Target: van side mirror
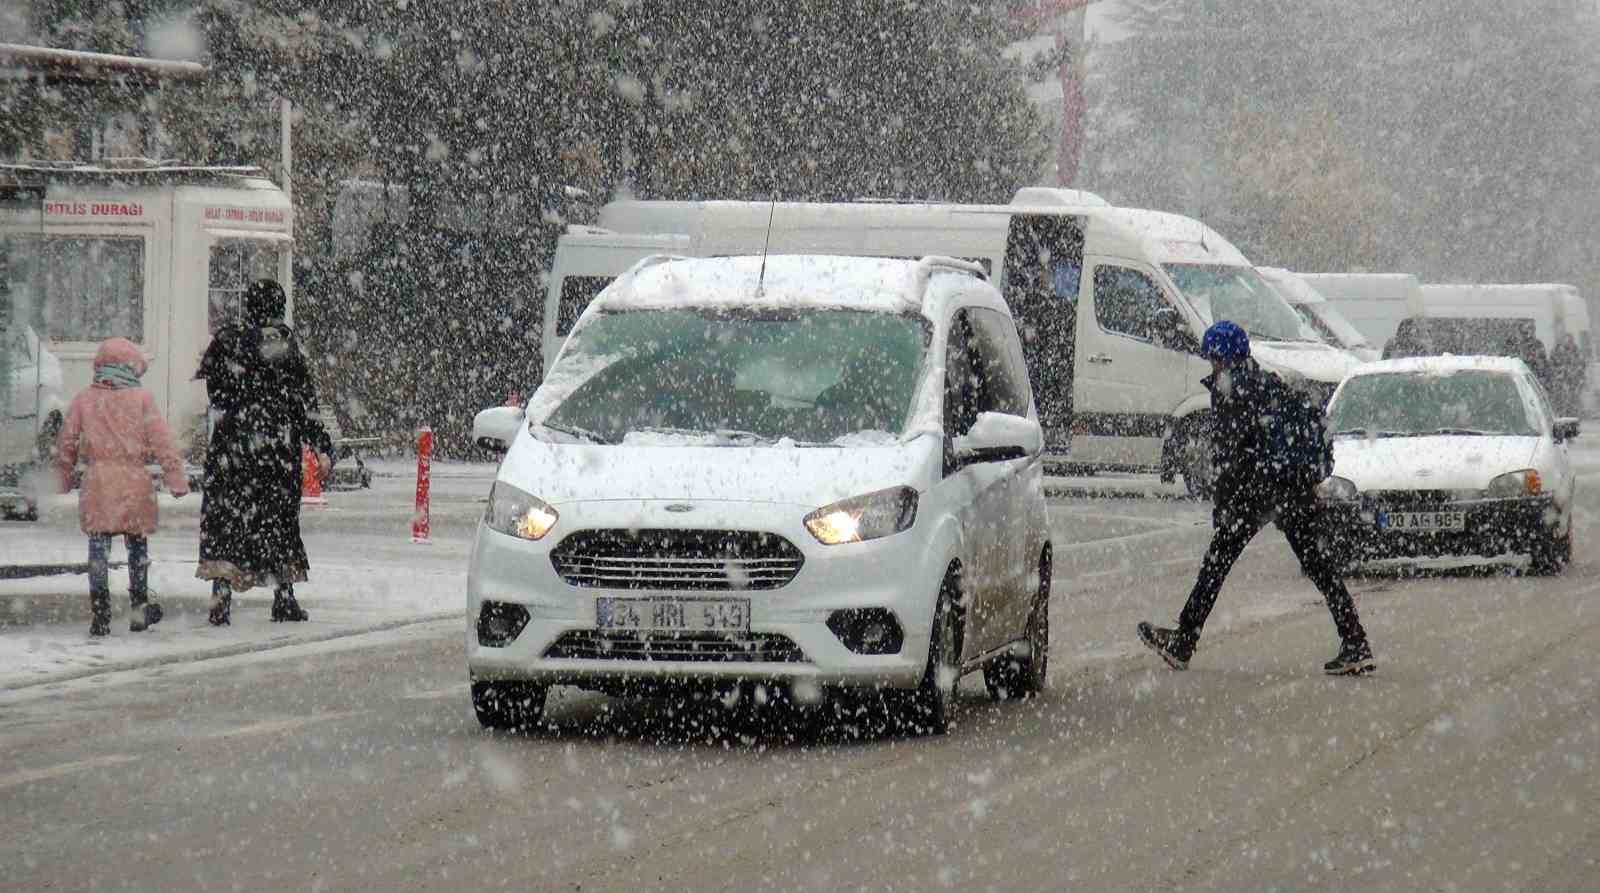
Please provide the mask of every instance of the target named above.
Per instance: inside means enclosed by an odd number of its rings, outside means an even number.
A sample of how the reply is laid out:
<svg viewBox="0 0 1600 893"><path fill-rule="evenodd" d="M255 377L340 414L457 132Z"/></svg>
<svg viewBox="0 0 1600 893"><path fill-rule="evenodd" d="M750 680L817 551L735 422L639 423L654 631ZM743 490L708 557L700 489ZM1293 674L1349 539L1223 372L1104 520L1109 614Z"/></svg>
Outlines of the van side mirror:
<svg viewBox="0 0 1600 893"><path fill-rule="evenodd" d="M522 407L510 406L500 406L481 411L475 417L472 430L474 443L481 448L492 452L503 453L508 451L523 423L525 415Z"/></svg>
<svg viewBox="0 0 1600 893"><path fill-rule="evenodd" d="M1176 309L1171 307L1162 307L1153 312L1150 323L1153 339L1160 345L1168 349L1184 352L1197 352L1198 344L1188 330L1182 317Z"/></svg>
<svg viewBox="0 0 1600 893"><path fill-rule="evenodd" d="M1036 455L1043 451L1043 432L1038 422L1024 417L999 412L982 412L968 433L954 438L953 449L956 466L961 467L975 463L1006 461Z"/></svg>
<svg viewBox="0 0 1600 893"><path fill-rule="evenodd" d="M1580 419L1573 417L1556 418L1553 428L1553 436L1558 442L1576 438L1580 432Z"/></svg>

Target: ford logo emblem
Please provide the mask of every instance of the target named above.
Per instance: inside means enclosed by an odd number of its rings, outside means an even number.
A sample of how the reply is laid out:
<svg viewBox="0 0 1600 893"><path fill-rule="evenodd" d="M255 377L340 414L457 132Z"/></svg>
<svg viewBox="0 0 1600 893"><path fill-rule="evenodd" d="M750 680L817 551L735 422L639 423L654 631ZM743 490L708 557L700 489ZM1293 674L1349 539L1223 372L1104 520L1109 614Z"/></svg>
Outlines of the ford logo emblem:
<svg viewBox="0 0 1600 893"><path fill-rule="evenodd" d="M686 513L694 510L694 506L690 504L680 503L673 503L665 506L666 511L674 513Z"/></svg>

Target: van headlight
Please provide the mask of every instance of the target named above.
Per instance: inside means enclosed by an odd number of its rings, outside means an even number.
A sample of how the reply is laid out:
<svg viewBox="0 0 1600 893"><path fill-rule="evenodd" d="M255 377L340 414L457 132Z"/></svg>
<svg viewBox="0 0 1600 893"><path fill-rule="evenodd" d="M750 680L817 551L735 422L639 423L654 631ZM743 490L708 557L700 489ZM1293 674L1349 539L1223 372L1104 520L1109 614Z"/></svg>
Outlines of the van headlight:
<svg viewBox="0 0 1600 893"><path fill-rule="evenodd" d="M1329 476L1316 486L1316 495L1322 500L1332 502L1352 502L1359 499L1359 490L1351 480L1336 476Z"/></svg>
<svg viewBox="0 0 1600 893"><path fill-rule="evenodd" d="M539 498L501 481L496 481L492 486L484 519L486 525L497 532L533 541L541 540L556 525L559 515L555 509Z"/></svg>
<svg viewBox="0 0 1600 893"><path fill-rule="evenodd" d="M1525 469L1500 475L1493 479L1485 491L1485 496L1489 498L1513 498L1525 496L1538 496L1542 490L1542 484L1538 470L1533 469Z"/></svg>
<svg viewBox="0 0 1600 893"><path fill-rule="evenodd" d="M804 523L809 532L823 545L832 545L864 541L888 536L908 529L914 524L919 496L913 488L901 486L882 490L843 500L817 509L805 516Z"/></svg>

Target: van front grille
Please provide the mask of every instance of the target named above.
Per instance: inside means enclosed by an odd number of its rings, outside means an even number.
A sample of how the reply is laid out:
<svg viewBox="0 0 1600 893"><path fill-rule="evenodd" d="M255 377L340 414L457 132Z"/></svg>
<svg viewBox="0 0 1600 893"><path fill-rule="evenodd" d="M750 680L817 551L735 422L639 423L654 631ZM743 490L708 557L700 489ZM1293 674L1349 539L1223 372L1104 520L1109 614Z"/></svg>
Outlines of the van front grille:
<svg viewBox="0 0 1600 893"><path fill-rule="evenodd" d="M748 531L691 530L595 530L572 533L550 553L556 571L570 586L636 590L766 590L780 588L794 578L803 563L803 555L788 539L774 534Z"/></svg>

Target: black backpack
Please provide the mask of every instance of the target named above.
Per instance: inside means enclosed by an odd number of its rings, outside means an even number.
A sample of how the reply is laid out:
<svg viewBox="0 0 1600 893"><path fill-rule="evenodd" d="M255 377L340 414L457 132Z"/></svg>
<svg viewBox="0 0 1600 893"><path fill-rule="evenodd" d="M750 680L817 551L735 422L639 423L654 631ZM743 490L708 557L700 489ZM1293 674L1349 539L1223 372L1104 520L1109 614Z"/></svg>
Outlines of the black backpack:
<svg viewBox="0 0 1600 893"><path fill-rule="evenodd" d="M1333 469L1333 448L1327 433L1324 411L1319 400L1311 394L1289 386L1275 373L1263 373L1270 422L1267 428L1269 460L1280 467L1283 478L1316 484L1331 474Z"/></svg>

